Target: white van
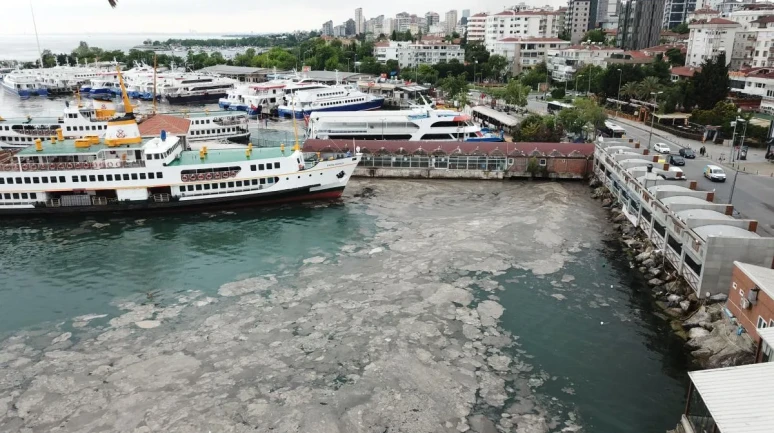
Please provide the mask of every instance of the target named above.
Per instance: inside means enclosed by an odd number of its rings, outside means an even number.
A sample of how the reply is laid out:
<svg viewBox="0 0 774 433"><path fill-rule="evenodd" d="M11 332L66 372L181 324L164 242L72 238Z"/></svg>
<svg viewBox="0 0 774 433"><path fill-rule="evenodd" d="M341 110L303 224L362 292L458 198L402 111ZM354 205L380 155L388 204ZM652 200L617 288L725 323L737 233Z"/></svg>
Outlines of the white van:
<svg viewBox="0 0 774 433"><path fill-rule="evenodd" d="M718 166L714 165L707 165L704 169L703 173L706 178L712 181L725 182L726 178L726 175L723 169Z"/></svg>

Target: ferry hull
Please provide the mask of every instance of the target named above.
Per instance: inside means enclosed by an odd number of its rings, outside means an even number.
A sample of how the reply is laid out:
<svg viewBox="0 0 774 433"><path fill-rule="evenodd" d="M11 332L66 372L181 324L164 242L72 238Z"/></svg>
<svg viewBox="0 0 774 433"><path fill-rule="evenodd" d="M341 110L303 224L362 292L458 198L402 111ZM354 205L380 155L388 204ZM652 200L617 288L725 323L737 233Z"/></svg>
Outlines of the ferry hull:
<svg viewBox="0 0 774 433"><path fill-rule="evenodd" d="M198 200L180 200L163 203L157 203L149 201L120 203L113 205L93 206L47 207L0 209L0 217L17 218L33 216L98 214L123 213L131 212L136 213L155 213L197 211L256 207L296 202L335 200L341 197L346 186L337 186L323 190L313 190L314 186L309 186L291 190L287 190L268 193L266 192L236 197L217 197Z"/></svg>
<svg viewBox="0 0 774 433"><path fill-rule="evenodd" d="M227 93L224 92L220 93L209 93L205 95L175 96L171 95L167 95L167 101L171 104L178 104L201 103L217 103L222 98L227 96Z"/></svg>
<svg viewBox="0 0 774 433"><path fill-rule="evenodd" d="M341 112L360 111L379 110L383 105L385 99L373 99L375 100L367 101L362 103L318 109L308 110L295 110L279 108L279 115L283 117L292 117L294 112L297 119L303 119L305 115L309 115L314 112L330 112L334 111Z"/></svg>

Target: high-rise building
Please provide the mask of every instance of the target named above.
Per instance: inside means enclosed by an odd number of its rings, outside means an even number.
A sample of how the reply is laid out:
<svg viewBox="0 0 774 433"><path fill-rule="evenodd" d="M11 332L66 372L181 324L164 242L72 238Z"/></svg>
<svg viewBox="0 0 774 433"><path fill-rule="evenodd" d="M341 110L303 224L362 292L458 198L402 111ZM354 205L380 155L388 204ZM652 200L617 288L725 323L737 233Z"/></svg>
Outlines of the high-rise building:
<svg viewBox="0 0 774 433"><path fill-rule="evenodd" d="M470 11L469 9L465 9L463 10L462 11L462 18L469 18L470 16Z"/></svg>
<svg viewBox="0 0 774 433"><path fill-rule="evenodd" d="M411 16L406 12L401 12L396 15L394 23L394 30L400 32L404 32L408 29L411 22Z"/></svg>
<svg viewBox="0 0 774 433"><path fill-rule="evenodd" d="M468 18L466 29L466 37L468 42L483 42L485 39L485 32L487 17L487 13L478 13Z"/></svg>
<svg viewBox="0 0 774 433"><path fill-rule="evenodd" d="M430 11L425 14L426 26L426 30L429 31L429 28L434 25L439 23L440 21L440 15L437 13Z"/></svg>
<svg viewBox="0 0 774 433"><path fill-rule="evenodd" d="M445 13L446 31L448 35L454 32L456 28L458 20L457 17L457 10L451 10Z"/></svg>
<svg viewBox="0 0 774 433"><path fill-rule="evenodd" d="M389 37L396 28L395 27L395 20L392 18L384 18L382 24L382 33Z"/></svg>
<svg viewBox="0 0 774 433"><path fill-rule="evenodd" d="M355 16L354 20L355 24L355 34L361 34L365 33L365 20L364 20L362 8L356 8L355 11Z"/></svg>
<svg viewBox="0 0 774 433"><path fill-rule="evenodd" d="M579 43L589 28L591 8L591 0L570 0L565 16L564 28L565 32L569 33L571 42L575 44Z"/></svg>
<svg viewBox="0 0 774 433"><path fill-rule="evenodd" d="M549 38L556 38L562 30L557 27L559 21L558 16L564 12L549 10L517 10L509 9L486 17L485 30L485 46L490 53L494 53L496 43L504 39Z"/></svg>
<svg viewBox="0 0 774 433"><path fill-rule="evenodd" d="M348 19L344 24L345 28L345 32L346 36L354 36L356 33L356 28L355 21L352 19Z"/></svg>
<svg viewBox="0 0 774 433"><path fill-rule="evenodd" d="M326 21L328 22L323 23L322 30L322 35L327 36L333 36L333 28L334 28L332 20Z"/></svg>
<svg viewBox="0 0 774 433"><path fill-rule="evenodd" d="M665 0L622 0L619 14L619 18L616 41L616 46L628 50L638 50L657 45L659 41L663 20L663 15Z"/></svg>
<svg viewBox="0 0 774 433"><path fill-rule="evenodd" d="M663 15L663 28L667 29L671 29L682 23L686 22L688 15L692 13L696 8L697 4L697 0L665 0L665 7Z"/></svg>
<svg viewBox="0 0 774 433"><path fill-rule="evenodd" d="M338 25L333 27L333 36L338 37L344 37L346 34L346 30L344 25Z"/></svg>

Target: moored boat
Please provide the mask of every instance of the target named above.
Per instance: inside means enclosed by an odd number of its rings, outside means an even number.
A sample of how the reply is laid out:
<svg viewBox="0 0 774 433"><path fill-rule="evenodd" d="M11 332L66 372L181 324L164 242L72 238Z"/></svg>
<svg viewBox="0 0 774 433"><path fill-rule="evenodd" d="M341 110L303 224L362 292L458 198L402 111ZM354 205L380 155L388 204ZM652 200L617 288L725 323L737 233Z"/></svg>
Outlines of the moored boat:
<svg viewBox="0 0 774 433"><path fill-rule="evenodd" d="M76 213L178 210L200 208L253 205L312 199L332 199L340 196L360 159L361 154L307 164L297 144L293 149L277 148L246 148L209 151L204 146L199 152L184 150L181 139L162 132L161 136L145 141L141 138L131 105L124 90L123 97L127 112L124 116L108 121L104 139L89 137L66 141L61 127L46 143L39 139L33 145L14 154L11 161L0 165L0 215L22 216ZM119 74L119 82L123 90L123 82Z"/></svg>
<svg viewBox="0 0 774 433"><path fill-rule="evenodd" d="M325 88L300 91L293 95L286 97L286 104L278 108L279 116L301 118L315 112L329 112L333 111L344 112L377 110L381 108L384 102L383 97L363 92L351 86L338 85Z"/></svg>

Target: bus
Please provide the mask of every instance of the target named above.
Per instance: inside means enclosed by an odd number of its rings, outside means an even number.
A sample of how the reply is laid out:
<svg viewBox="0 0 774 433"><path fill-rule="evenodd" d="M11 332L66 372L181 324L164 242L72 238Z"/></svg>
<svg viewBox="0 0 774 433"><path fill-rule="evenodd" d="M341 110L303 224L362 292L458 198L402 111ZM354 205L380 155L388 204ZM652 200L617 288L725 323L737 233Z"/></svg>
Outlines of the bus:
<svg viewBox="0 0 774 433"><path fill-rule="evenodd" d="M600 129L601 134L605 137L614 138L620 138L624 137L626 133L625 129L618 125L608 121L605 121L603 126Z"/></svg>
<svg viewBox="0 0 774 433"><path fill-rule="evenodd" d="M566 108L574 108L573 104L564 103L556 101L551 101L547 103L547 110L549 114L554 114Z"/></svg>

